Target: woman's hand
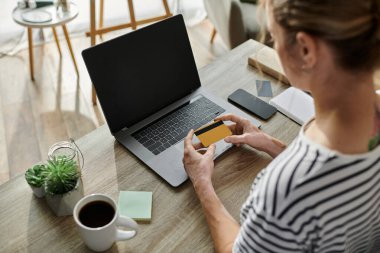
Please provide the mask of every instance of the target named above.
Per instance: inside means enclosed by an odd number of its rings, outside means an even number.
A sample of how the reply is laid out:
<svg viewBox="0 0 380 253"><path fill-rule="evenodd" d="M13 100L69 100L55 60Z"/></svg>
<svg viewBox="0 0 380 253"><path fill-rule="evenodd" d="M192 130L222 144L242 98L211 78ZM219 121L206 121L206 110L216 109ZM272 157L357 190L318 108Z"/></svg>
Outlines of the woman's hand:
<svg viewBox="0 0 380 253"><path fill-rule="evenodd" d="M200 143L193 145L191 140L195 131L191 130L186 137L184 141L184 147L185 145L183 162L186 170L194 186L195 191L200 201L213 239L216 252L232 252L233 245L239 233L240 226L229 213L225 208L216 194L212 184L211 179L214 169L214 164L213 159L215 151L215 144L210 145L203 155L196 150L204 147Z"/></svg>
<svg viewBox="0 0 380 253"><path fill-rule="evenodd" d="M239 147L242 144L246 144L260 151L264 151L273 157L275 157L285 149L286 145L280 141L270 136L259 129L254 125L247 119L231 114L226 114L214 120L230 121L235 122L231 125L229 127L233 135L225 138L226 143L231 143Z"/></svg>
<svg viewBox="0 0 380 253"><path fill-rule="evenodd" d="M211 180L214 168L214 163L213 159L215 151L215 144L210 145L208 149L202 154L196 150L203 147L200 143L193 145L192 142L192 137L195 131L191 130L186 137L184 141L184 153L183 162L185 169L195 188L197 191L197 188L211 184Z"/></svg>

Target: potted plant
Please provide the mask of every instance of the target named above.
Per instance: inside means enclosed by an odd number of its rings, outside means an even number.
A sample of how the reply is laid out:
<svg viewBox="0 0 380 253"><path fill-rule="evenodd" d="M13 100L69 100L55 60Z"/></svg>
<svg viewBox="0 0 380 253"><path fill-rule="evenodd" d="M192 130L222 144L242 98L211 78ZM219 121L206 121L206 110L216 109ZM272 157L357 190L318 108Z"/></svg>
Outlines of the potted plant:
<svg viewBox="0 0 380 253"><path fill-rule="evenodd" d="M44 187L46 194L46 199L48 204L57 216L72 215L73 210L75 205L83 196L83 189L81 181L80 172L78 169L78 166L75 161L65 156L60 156L58 157L53 157L47 161L45 173L45 182Z"/></svg>
<svg viewBox="0 0 380 253"><path fill-rule="evenodd" d="M45 173L44 173L46 169L45 165L36 165L31 168L28 169L25 174L25 178L28 184L29 184L33 191L34 195L40 198L45 196L44 186L45 178Z"/></svg>

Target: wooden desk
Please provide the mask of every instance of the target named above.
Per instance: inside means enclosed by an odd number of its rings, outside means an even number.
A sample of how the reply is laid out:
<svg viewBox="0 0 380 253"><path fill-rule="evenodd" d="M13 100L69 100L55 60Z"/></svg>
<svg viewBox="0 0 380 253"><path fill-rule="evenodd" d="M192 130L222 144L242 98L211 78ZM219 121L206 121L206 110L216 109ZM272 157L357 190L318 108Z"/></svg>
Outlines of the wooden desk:
<svg viewBox="0 0 380 253"><path fill-rule="evenodd" d="M201 207L189 180L178 188L172 188L121 146L111 135L105 124L77 141L85 157L85 167L83 171L84 194L99 193L107 194L117 200L119 190L153 191L153 211L151 224L140 224L140 231L136 238L123 242L118 242L111 248L110 252L213 252L213 245ZM88 251L81 239L72 216L62 217L55 217L42 199L35 199L22 174L15 178L0 186L0 233L1 251L8 252L20 251L37 252L84 252ZM239 211L248 194L253 180L257 173L272 160L269 156L246 147L238 148L234 147L216 161L214 184L217 194L234 217L239 221ZM260 48L254 41L248 41L199 71L202 84L226 99L231 92L240 87L256 94L255 80L258 78L256 70L247 64L247 57ZM287 143L291 142L297 134L300 127L278 112L269 122L263 122L263 130ZM273 91L276 95L287 86L281 84L277 84L272 80Z"/></svg>

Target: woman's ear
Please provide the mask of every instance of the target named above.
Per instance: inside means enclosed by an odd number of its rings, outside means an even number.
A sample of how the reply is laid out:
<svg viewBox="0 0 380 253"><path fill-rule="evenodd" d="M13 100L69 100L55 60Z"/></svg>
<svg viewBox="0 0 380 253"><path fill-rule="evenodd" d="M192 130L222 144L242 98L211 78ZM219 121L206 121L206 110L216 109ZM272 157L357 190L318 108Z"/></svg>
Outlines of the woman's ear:
<svg viewBox="0 0 380 253"><path fill-rule="evenodd" d="M306 70L310 70L311 69L315 66L317 59L317 43L315 38L306 33L302 32L298 32L296 35L296 43L298 47L298 51L299 57L301 61L301 68Z"/></svg>

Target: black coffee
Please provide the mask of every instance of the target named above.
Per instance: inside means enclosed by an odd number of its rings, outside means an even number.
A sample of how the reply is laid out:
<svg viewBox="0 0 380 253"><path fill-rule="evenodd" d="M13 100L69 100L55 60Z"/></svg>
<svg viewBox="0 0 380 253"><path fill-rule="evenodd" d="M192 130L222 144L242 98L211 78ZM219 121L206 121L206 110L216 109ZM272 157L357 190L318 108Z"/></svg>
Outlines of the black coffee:
<svg viewBox="0 0 380 253"><path fill-rule="evenodd" d="M104 201L94 201L89 203L88 203L84 206L83 206L79 212L79 219L82 224L88 227L95 228L104 226L111 222L115 215L115 211L112 205Z"/></svg>

